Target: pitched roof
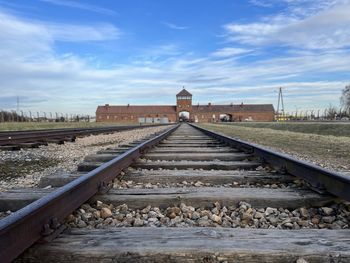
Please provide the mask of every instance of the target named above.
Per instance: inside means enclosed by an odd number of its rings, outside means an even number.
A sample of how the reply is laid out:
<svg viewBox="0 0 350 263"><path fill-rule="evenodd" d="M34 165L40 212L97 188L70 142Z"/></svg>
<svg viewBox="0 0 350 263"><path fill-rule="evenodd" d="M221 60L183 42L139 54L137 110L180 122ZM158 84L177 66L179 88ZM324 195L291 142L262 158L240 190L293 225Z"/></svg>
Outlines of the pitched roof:
<svg viewBox="0 0 350 263"><path fill-rule="evenodd" d="M176 114L176 106L166 105L154 105L146 106L148 105L118 106L114 106L106 105L104 106L98 106L97 109L96 114L136 114L140 115L157 114ZM274 112L274 108L272 104L243 104L239 105L192 105L192 112L195 114L213 112L222 113L245 112Z"/></svg>
<svg viewBox="0 0 350 263"><path fill-rule="evenodd" d="M187 90L183 88L182 91L181 91L175 96L192 96L192 94L187 91Z"/></svg>
<svg viewBox="0 0 350 263"><path fill-rule="evenodd" d="M107 105L103 106L98 106L96 113L99 114L176 114L176 106L172 106L166 105L165 106L159 105L146 106L141 105L131 106L112 106Z"/></svg>
<svg viewBox="0 0 350 263"><path fill-rule="evenodd" d="M226 113L235 112L274 112L274 108L272 104L245 104L241 105L193 105L192 107L193 113L218 112L223 113L228 112Z"/></svg>

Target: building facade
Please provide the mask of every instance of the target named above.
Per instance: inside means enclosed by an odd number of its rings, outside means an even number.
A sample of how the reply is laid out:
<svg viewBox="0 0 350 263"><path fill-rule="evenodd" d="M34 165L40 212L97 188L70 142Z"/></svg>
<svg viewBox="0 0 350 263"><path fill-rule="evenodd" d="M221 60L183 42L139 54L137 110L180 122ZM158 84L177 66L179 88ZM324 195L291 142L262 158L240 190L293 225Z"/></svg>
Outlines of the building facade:
<svg viewBox="0 0 350 263"><path fill-rule="evenodd" d="M117 106L106 104L103 106L98 106L96 112L96 122L139 123L165 123L182 121L203 122L219 122L223 121L227 122L246 121L274 121L274 108L272 104L244 104L236 105L232 104L228 105L213 105L209 103L206 105L192 105L192 94L184 89L176 95L176 105L162 106L158 105L140 106L135 105Z"/></svg>

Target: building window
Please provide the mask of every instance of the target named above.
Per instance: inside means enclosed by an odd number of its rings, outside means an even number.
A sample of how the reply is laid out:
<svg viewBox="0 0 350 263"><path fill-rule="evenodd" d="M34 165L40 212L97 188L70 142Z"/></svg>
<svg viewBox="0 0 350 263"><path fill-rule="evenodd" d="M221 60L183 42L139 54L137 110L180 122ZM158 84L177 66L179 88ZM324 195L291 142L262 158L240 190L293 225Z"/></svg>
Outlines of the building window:
<svg viewBox="0 0 350 263"><path fill-rule="evenodd" d="M107 120L109 120L109 115L107 115Z"/></svg>
<svg viewBox="0 0 350 263"><path fill-rule="evenodd" d="M191 97L189 96L180 96L176 98L179 100L191 100Z"/></svg>

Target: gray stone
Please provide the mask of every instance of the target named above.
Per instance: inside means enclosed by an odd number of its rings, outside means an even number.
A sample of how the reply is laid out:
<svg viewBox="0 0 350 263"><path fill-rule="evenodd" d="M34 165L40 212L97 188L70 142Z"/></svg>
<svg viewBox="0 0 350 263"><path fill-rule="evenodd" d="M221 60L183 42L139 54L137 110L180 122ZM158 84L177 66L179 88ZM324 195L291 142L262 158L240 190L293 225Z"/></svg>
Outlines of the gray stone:
<svg viewBox="0 0 350 263"><path fill-rule="evenodd" d="M269 216L271 217L267 217L267 219L271 224L275 226L276 224L277 226L278 218L274 216Z"/></svg>
<svg viewBox="0 0 350 263"><path fill-rule="evenodd" d="M325 207L321 207L321 210L323 214L328 216L334 213L332 212L334 211L333 208Z"/></svg>
<svg viewBox="0 0 350 263"><path fill-rule="evenodd" d="M254 218L259 219L263 218L264 216L262 213L258 212L256 212L254 216Z"/></svg>
<svg viewBox="0 0 350 263"><path fill-rule="evenodd" d="M280 220L281 219L285 219L289 217L289 215L287 213L283 212L279 215Z"/></svg>
<svg viewBox="0 0 350 263"><path fill-rule="evenodd" d="M300 215L304 218L308 218L309 214L307 209L303 207L299 209Z"/></svg>
<svg viewBox="0 0 350 263"><path fill-rule="evenodd" d="M87 225L84 221L80 220L79 220L77 224L77 227L82 228L86 227Z"/></svg>
<svg viewBox="0 0 350 263"><path fill-rule="evenodd" d="M153 223L160 221L156 218L150 218L149 217L148 222Z"/></svg>
<svg viewBox="0 0 350 263"><path fill-rule="evenodd" d="M141 213L145 214L149 214L147 213L151 210L151 206L150 205L141 210Z"/></svg>
<svg viewBox="0 0 350 263"><path fill-rule="evenodd" d="M322 218L323 222L328 223L333 223L331 222L335 221L335 217L333 216L327 216Z"/></svg>
<svg viewBox="0 0 350 263"><path fill-rule="evenodd" d="M268 216L271 214L275 213L277 210L277 209L269 207L267 207L265 211L265 215Z"/></svg>
<svg viewBox="0 0 350 263"><path fill-rule="evenodd" d="M103 223L105 224L103 225L115 225L113 218L109 217L105 219Z"/></svg>
<svg viewBox="0 0 350 263"><path fill-rule="evenodd" d="M117 214L113 216L115 217L114 218L118 220L118 221L122 221L124 219L125 215L123 214Z"/></svg>
<svg viewBox="0 0 350 263"><path fill-rule="evenodd" d="M207 220L201 218L201 219L198 220L198 225L201 227L206 227L210 226L210 222Z"/></svg>
<svg viewBox="0 0 350 263"><path fill-rule="evenodd" d="M214 214L219 215L220 212L219 209L217 209L216 207L214 208L210 211Z"/></svg>
<svg viewBox="0 0 350 263"><path fill-rule="evenodd" d="M197 212L193 212L192 215L192 219L195 220L199 219L200 218L200 214Z"/></svg>
<svg viewBox="0 0 350 263"><path fill-rule="evenodd" d="M81 215L81 219L86 222L90 220L93 216L91 213L86 213Z"/></svg>
<svg viewBox="0 0 350 263"><path fill-rule="evenodd" d="M120 205L117 207L116 208L118 211L125 212L128 210L128 206L125 204L121 204L123 205Z"/></svg>
<svg viewBox="0 0 350 263"><path fill-rule="evenodd" d="M148 213L148 217L151 218L157 218L158 215L157 212L153 211L151 211Z"/></svg>
<svg viewBox="0 0 350 263"><path fill-rule="evenodd" d="M300 258L298 259L297 259L296 263L308 263L308 261L304 260L306 259Z"/></svg>
<svg viewBox="0 0 350 263"><path fill-rule="evenodd" d="M284 226L289 228L293 228L293 224L289 222L287 223L285 223Z"/></svg>

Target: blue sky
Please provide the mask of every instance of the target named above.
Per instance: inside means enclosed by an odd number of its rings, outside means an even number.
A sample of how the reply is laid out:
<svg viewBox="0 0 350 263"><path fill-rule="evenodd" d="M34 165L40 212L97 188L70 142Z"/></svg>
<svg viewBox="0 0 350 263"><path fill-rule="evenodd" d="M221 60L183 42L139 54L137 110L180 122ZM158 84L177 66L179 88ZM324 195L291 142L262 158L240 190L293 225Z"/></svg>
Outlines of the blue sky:
<svg viewBox="0 0 350 263"><path fill-rule="evenodd" d="M72 113L93 113L99 104L175 104L175 94L184 86L194 95L194 103L273 103L276 107L278 86L284 88L286 107L287 111L322 109L332 104L338 106L341 89L350 82L350 0L217 0L179 0L173 1L147 0L112 1L44 0L0 1L0 109L16 109L16 96L19 96L21 110Z"/></svg>

